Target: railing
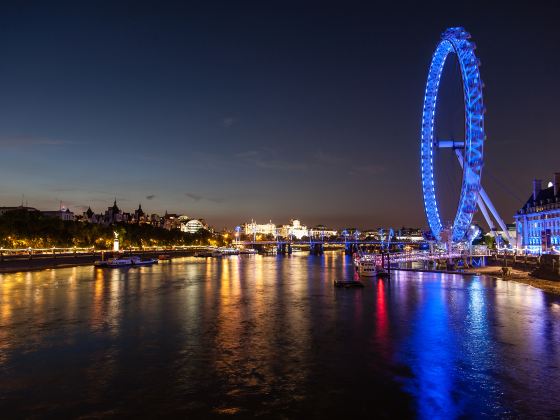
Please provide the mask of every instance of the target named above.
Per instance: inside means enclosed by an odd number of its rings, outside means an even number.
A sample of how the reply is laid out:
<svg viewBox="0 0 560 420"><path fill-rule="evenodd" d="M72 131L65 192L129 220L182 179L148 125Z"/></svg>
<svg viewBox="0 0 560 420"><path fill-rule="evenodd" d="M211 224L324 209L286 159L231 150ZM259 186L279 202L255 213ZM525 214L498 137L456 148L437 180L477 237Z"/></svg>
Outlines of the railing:
<svg viewBox="0 0 560 420"><path fill-rule="evenodd" d="M67 257L94 257L113 253L113 250L102 250L91 247L66 247L35 248L30 247L26 248L0 248L0 262L7 258L11 260L16 259L50 258ZM160 246L136 247L123 248L119 252L123 253L146 252L169 252L208 249L212 249L216 247L204 245L187 245L183 246Z"/></svg>

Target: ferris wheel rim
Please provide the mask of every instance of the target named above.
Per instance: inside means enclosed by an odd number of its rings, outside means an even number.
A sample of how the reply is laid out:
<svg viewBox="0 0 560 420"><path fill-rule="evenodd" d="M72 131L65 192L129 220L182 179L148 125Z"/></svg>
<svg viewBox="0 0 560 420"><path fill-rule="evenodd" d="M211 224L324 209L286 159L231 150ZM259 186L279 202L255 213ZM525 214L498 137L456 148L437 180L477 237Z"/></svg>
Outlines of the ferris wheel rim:
<svg viewBox="0 0 560 420"><path fill-rule="evenodd" d="M434 133L437 97L439 90L439 84L446 60L450 53L455 53L461 70L461 77L463 88L463 98L465 114L465 130L462 185L457 210L451 231L452 241L457 242L463 240L471 223L477 208L478 195L481 187L481 178L483 162L483 144L485 139L484 128L484 111L482 91L483 85L480 77L479 62L474 53L475 45L470 40L470 34L462 27L446 29L432 56L426 86L422 116L421 139L421 164L424 207L428 222L435 238L441 241L441 234L444 227L441 220L436 194L436 188L434 180L434 164L433 159L435 143Z"/></svg>

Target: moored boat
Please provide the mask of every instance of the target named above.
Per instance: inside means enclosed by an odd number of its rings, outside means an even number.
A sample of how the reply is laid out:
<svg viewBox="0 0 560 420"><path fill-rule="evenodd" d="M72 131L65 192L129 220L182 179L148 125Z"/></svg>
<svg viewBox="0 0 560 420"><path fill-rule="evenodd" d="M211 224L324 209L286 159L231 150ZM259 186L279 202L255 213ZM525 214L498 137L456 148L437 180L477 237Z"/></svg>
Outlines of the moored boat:
<svg viewBox="0 0 560 420"><path fill-rule="evenodd" d="M149 265L156 264L158 263L158 259L152 258L141 258L138 256L133 256L132 258L131 256L132 264L135 266Z"/></svg>
<svg viewBox="0 0 560 420"><path fill-rule="evenodd" d="M112 258L107 260L107 266L110 267L122 267L129 266L133 265L132 258Z"/></svg>
<svg viewBox="0 0 560 420"><path fill-rule="evenodd" d="M381 265L376 255L368 254L363 255L359 256L355 254L354 257L354 264L358 273L362 277L372 277L379 276L385 273L384 269Z"/></svg>

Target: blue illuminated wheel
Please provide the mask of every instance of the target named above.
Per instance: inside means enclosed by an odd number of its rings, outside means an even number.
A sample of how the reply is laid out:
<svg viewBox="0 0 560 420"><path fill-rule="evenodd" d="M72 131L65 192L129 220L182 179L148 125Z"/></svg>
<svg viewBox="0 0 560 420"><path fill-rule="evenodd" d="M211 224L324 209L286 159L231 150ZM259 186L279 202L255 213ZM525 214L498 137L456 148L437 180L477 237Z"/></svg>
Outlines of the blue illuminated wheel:
<svg viewBox="0 0 560 420"><path fill-rule="evenodd" d="M421 140L421 164L423 193L425 210L429 225L436 239L440 241L443 228L436 197L436 190L434 180L434 149L440 147L440 140L434 138L434 130L437 98L440 80L446 59L450 53L455 53L460 65L464 96L465 118L465 142L442 142L453 148L460 147L458 155L463 162L463 173L461 191L456 215L451 230L452 241L458 242L463 240L477 210L477 202L480 189L483 160L483 145L485 138L484 129L482 84L479 71L479 63L474 53L475 45L469 41L471 35L463 28L458 27L448 29L444 32L432 58L427 81L422 117Z"/></svg>

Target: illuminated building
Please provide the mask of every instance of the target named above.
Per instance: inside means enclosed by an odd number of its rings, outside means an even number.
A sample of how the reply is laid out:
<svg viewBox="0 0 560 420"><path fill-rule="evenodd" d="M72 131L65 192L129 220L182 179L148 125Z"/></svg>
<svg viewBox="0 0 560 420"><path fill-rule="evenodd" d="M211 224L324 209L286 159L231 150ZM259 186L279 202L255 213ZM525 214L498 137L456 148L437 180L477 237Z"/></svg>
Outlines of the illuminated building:
<svg viewBox="0 0 560 420"><path fill-rule="evenodd" d="M338 231L330 229L329 229L323 225L319 225L309 230L309 236L312 238L317 239L335 237L338 235Z"/></svg>
<svg viewBox="0 0 560 420"><path fill-rule="evenodd" d="M264 224L259 224L252 220L250 221L252 222L243 224L243 231L245 235L271 235L275 237L277 236L277 229L276 225L271 222Z"/></svg>
<svg viewBox="0 0 560 420"><path fill-rule="evenodd" d="M182 232L192 233L196 233L200 230L206 228L204 223L200 220L195 219L191 219L186 222L183 221L180 228Z"/></svg>
<svg viewBox="0 0 560 420"><path fill-rule="evenodd" d="M413 228L407 228L403 227L396 232L396 238L398 241L402 241L419 242L424 240L423 233L421 229Z"/></svg>
<svg viewBox="0 0 560 420"><path fill-rule="evenodd" d="M533 192L523 207L517 213L514 217L516 222L517 236L517 247L526 249L531 252L538 253L545 253L560 248L560 171L554 174L554 182L549 183L548 188L542 189L542 180L536 179L533 182Z"/></svg>
<svg viewBox="0 0 560 420"><path fill-rule="evenodd" d="M290 225L283 225L279 230L279 235L285 238L289 238L302 239L305 235L305 237L309 236L309 231L306 226L302 225L300 221L296 219L292 219Z"/></svg>

